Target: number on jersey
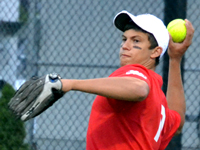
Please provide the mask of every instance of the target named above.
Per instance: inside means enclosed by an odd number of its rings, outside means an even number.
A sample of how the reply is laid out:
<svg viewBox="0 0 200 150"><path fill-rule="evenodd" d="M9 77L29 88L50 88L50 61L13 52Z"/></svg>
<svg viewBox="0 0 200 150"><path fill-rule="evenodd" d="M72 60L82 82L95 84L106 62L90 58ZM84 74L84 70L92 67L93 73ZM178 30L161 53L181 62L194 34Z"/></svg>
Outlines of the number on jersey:
<svg viewBox="0 0 200 150"><path fill-rule="evenodd" d="M155 141L157 142L160 136L162 130L164 126L165 120L166 119L165 108L162 104L161 106L161 113L162 117L160 121L159 127L156 134L154 138Z"/></svg>

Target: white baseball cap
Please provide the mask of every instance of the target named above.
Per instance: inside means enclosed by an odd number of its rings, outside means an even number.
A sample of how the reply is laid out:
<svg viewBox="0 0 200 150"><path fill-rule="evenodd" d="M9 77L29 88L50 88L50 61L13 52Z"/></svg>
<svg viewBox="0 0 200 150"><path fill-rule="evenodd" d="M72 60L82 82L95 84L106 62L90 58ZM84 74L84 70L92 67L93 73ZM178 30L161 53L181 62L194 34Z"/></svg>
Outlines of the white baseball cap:
<svg viewBox="0 0 200 150"><path fill-rule="evenodd" d="M169 39L169 34L167 29L162 20L153 15L149 14L144 14L135 16L128 12L129 11L124 10L120 12L115 16L115 17L113 21L115 26L120 30L124 32L124 29L127 24L132 21L141 28L146 31L152 34L155 38L159 46L162 47L163 50L160 56L160 58L163 56L166 51L168 47Z"/></svg>

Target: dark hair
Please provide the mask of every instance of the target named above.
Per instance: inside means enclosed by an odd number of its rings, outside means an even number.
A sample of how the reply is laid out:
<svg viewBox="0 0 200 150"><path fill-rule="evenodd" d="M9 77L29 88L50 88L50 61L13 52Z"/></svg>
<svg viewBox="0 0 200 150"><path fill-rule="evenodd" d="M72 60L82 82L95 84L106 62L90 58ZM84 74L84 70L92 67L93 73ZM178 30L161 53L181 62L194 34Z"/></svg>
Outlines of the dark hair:
<svg viewBox="0 0 200 150"><path fill-rule="evenodd" d="M124 31L131 29L138 31L140 31L147 34L148 35L148 39L151 45L150 45L149 49L153 49L157 47L158 45L158 44L154 36L152 36L154 35L144 30L137 25L133 22L128 23L124 28ZM155 65L157 66L159 64L159 60L160 56L156 58L156 62Z"/></svg>

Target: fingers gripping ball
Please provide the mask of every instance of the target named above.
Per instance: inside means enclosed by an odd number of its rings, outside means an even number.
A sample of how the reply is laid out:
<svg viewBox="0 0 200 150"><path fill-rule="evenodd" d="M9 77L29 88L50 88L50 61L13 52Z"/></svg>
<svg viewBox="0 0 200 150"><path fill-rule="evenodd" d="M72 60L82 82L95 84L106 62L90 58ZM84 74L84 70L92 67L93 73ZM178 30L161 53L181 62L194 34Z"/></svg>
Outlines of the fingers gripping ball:
<svg viewBox="0 0 200 150"><path fill-rule="evenodd" d="M172 37L172 40L177 43L179 43L183 42L184 38L185 39L187 31L186 29L185 22L183 19L174 19L176 20L172 20L168 25L167 28L169 32Z"/></svg>

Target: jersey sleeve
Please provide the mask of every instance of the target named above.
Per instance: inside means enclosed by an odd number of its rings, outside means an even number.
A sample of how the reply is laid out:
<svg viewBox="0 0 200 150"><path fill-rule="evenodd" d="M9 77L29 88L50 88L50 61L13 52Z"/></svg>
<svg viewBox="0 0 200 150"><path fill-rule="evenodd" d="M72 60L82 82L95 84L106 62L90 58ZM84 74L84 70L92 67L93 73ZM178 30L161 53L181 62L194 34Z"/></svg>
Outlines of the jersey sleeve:
<svg viewBox="0 0 200 150"><path fill-rule="evenodd" d="M114 72L110 77L132 77L145 81L149 86L150 88L150 83L148 70L144 67L140 65L129 65L122 67Z"/></svg>
<svg viewBox="0 0 200 150"><path fill-rule="evenodd" d="M175 134L180 125L181 119L180 115L175 111L173 110L168 109L168 118L167 116L168 120L167 118L166 123L164 131L165 132L161 142L160 149L158 150L164 150L167 146Z"/></svg>

